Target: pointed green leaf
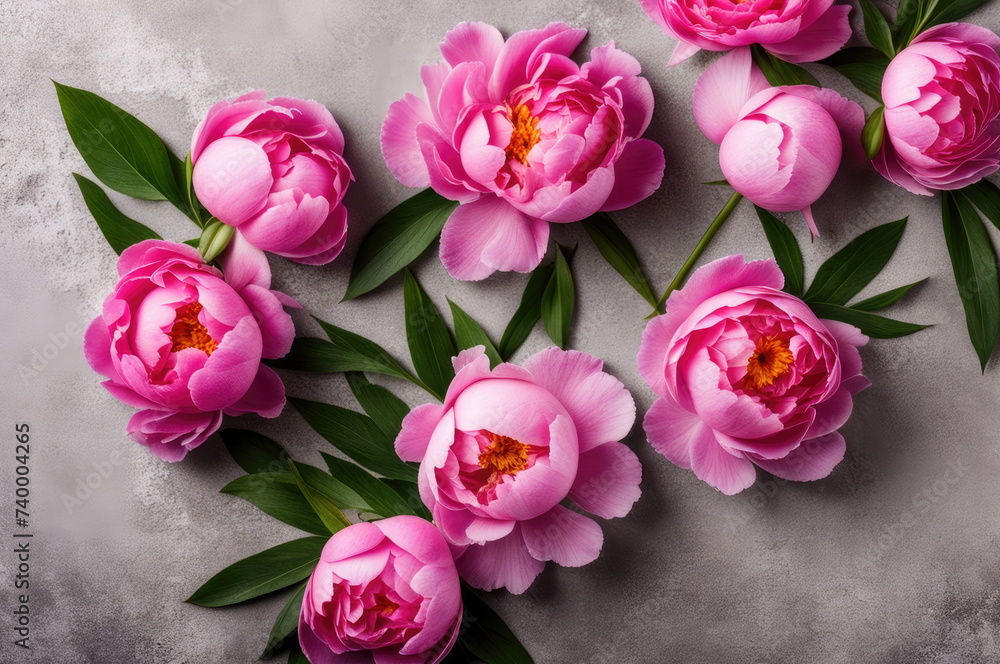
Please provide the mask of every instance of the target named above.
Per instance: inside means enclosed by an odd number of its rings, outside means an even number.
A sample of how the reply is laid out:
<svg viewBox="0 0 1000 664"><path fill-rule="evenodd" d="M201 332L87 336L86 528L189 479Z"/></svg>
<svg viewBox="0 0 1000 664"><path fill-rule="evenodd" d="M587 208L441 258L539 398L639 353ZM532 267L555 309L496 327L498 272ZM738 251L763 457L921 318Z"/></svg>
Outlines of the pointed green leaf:
<svg viewBox="0 0 1000 664"><path fill-rule="evenodd" d="M938 0L934 3L930 3L934 8L929 18L923 25L920 32L937 25L959 21L986 3L989 0Z"/></svg>
<svg viewBox="0 0 1000 664"><path fill-rule="evenodd" d="M460 642L476 656L488 664L533 664L533 659L511 630L495 611L473 591L463 587L463 601L465 612L464 622L469 626L460 635Z"/></svg>
<svg viewBox="0 0 1000 664"><path fill-rule="evenodd" d="M297 646L290 651L288 659L286 664L310 664L310 663L302 651Z"/></svg>
<svg viewBox="0 0 1000 664"><path fill-rule="evenodd" d="M524 342L541 317L541 303L546 288L555 269L554 262L537 267L533 272L527 282L518 307L505 329L498 348L501 359L508 360Z"/></svg>
<svg viewBox="0 0 1000 664"><path fill-rule="evenodd" d="M821 302L831 304L844 305L874 279L882 270L893 254L904 232L907 218L879 226L860 235L826 261L819 269L813 282L803 298L809 302Z"/></svg>
<svg viewBox="0 0 1000 664"><path fill-rule="evenodd" d="M277 360L270 360L266 363L273 368L295 371L321 373L337 373L353 371L360 371L376 373L402 378L423 387L424 385L403 368L384 351L382 355L367 355L359 353L353 349L340 346L322 339L311 337L297 337L287 355Z"/></svg>
<svg viewBox="0 0 1000 664"><path fill-rule="evenodd" d="M881 91L881 83L886 68L890 59L883 53L871 47L850 47L842 50L819 62L832 67L847 78L850 82L862 92L882 104Z"/></svg>
<svg viewBox="0 0 1000 664"><path fill-rule="evenodd" d="M376 222L363 239L354 263L348 288L343 299L349 300L372 290L420 256L440 233L446 221L457 206L457 202L446 199L430 189L425 189L397 206Z"/></svg>
<svg viewBox="0 0 1000 664"><path fill-rule="evenodd" d="M1000 230L1000 188L985 178L976 183L960 190L961 194L965 195L980 212Z"/></svg>
<svg viewBox="0 0 1000 664"><path fill-rule="evenodd" d="M964 307L969 336L979 358L981 367L984 371L995 346L1000 325L1000 282L998 278L996 254L984 224L969 201L962 193L941 192L944 232L952 264L959 295Z"/></svg>
<svg viewBox="0 0 1000 664"><path fill-rule="evenodd" d="M130 218L119 211L101 187L84 176L73 173L89 210L112 249L119 255L128 247L148 239L163 239L156 232L141 223Z"/></svg>
<svg viewBox="0 0 1000 664"><path fill-rule="evenodd" d="M575 296L575 288L572 274L561 247L556 245L555 269L542 297L541 308L541 316L544 328L552 341L560 348L564 348L567 342L571 327Z"/></svg>
<svg viewBox="0 0 1000 664"><path fill-rule="evenodd" d="M809 306L819 318L835 320L853 325L870 337L882 339L902 337L915 333L930 326L898 321L867 312L834 304L813 302L808 302Z"/></svg>
<svg viewBox="0 0 1000 664"><path fill-rule="evenodd" d="M385 476L414 482L416 478L416 470L399 459L395 452L394 439L383 432L370 417L338 406L289 397L289 401L299 412L314 430L347 456L366 468Z"/></svg>
<svg viewBox="0 0 1000 664"><path fill-rule="evenodd" d="M406 514L414 514L415 512L400 495L387 485L363 469L351 463L325 453L321 453L333 477L346 485L356 492L371 507L371 511L382 516L388 517Z"/></svg>
<svg viewBox="0 0 1000 664"><path fill-rule="evenodd" d="M205 607L217 607L240 603L295 584L307 578L319 560L321 551L329 538L323 537L306 537L281 544L239 561L225 568L206 582L186 602Z"/></svg>
<svg viewBox="0 0 1000 664"><path fill-rule="evenodd" d="M306 480L297 464L292 459L288 459L288 465L299 489L313 510L332 535L351 524L332 498L312 483Z"/></svg>
<svg viewBox="0 0 1000 664"><path fill-rule="evenodd" d="M433 519L429 510L424 504L420 495L417 483L385 478L381 478L380 481L394 491L407 504L414 514L429 521Z"/></svg>
<svg viewBox="0 0 1000 664"><path fill-rule="evenodd" d="M407 341L412 361L418 376L431 390L436 397L442 398L455 374L451 359L457 354L454 342L437 308L409 270L404 268L404 305Z"/></svg>
<svg viewBox="0 0 1000 664"><path fill-rule="evenodd" d="M863 128L861 139L863 148L868 159L874 159L879 153L883 144L885 129L884 112L886 107L880 106L869 115Z"/></svg>
<svg viewBox="0 0 1000 664"><path fill-rule="evenodd" d="M481 345L485 346L485 351L490 360L491 366L495 366L502 362L499 353L483 328L468 314L452 301L448 300L451 309L458 351Z"/></svg>
<svg viewBox="0 0 1000 664"><path fill-rule="evenodd" d="M611 267L617 271L635 291L656 309L657 299L643 271L633 245L610 216L602 211L582 221L583 226L601 254Z"/></svg>
<svg viewBox="0 0 1000 664"><path fill-rule="evenodd" d="M924 279L917 282L902 286L866 299L852 305L849 307L856 310L869 311L877 311L888 307L895 303L908 293L910 289L927 280Z"/></svg>
<svg viewBox="0 0 1000 664"><path fill-rule="evenodd" d="M296 632L307 582L302 582L297 587L276 618L264 649L259 659L269 659L282 649L293 639Z"/></svg>
<svg viewBox="0 0 1000 664"><path fill-rule="evenodd" d="M286 462L288 454L281 445L259 433L243 429L227 428L219 432L227 449L234 460L240 467L248 473L285 472L287 468Z"/></svg>
<svg viewBox="0 0 1000 664"><path fill-rule="evenodd" d="M318 535L329 536L330 532L316 514L298 487L293 476L287 470L283 472L263 472L242 476L231 482L220 490L223 493L241 498L251 503L265 513L282 522L304 531Z"/></svg>
<svg viewBox="0 0 1000 664"><path fill-rule="evenodd" d="M865 34L870 44L890 58L895 55L892 36L888 22L871 0L859 0L863 15Z"/></svg>
<svg viewBox="0 0 1000 664"><path fill-rule="evenodd" d="M401 429L403 420L410 410L406 403L397 397L384 387L373 384L361 373L351 372L345 374L349 387L361 406L385 435L394 440L398 435Z"/></svg>
<svg viewBox="0 0 1000 664"><path fill-rule="evenodd" d="M897 9L896 18L891 28L893 39L893 43L897 51L907 46L911 38L918 19L922 0L900 0Z"/></svg>
<svg viewBox="0 0 1000 664"><path fill-rule="evenodd" d="M804 264L800 248L794 235L785 223L768 211L756 206L756 211L761 223L775 259L785 278L785 290L797 297L801 297L804 289Z"/></svg>
<svg viewBox="0 0 1000 664"><path fill-rule="evenodd" d="M359 355L369 362L369 366L376 367L371 369L357 369L398 377L412 382L425 389L425 385L418 380L383 348L374 342L357 334L330 324L314 316L314 320L316 320L332 343L337 346Z"/></svg>
<svg viewBox="0 0 1000 664"><path fill-rule="evenodd" d="M71 138L95 176L109 188L132 197L145 200L169 200L183 211L185 203L176 183L171 162L171 155L160 137L147 126L117 106L88 91L62 85L54 82L63 116Z"/></svg>
<svg viewBox="0 0 1000 664"><path fill-rule="evenodd" d="M765 77L772 86L799 85L810 85L819 87L819 83L815 77L802 67L779 59L755 43L752 47L753 59Z"/></svg>

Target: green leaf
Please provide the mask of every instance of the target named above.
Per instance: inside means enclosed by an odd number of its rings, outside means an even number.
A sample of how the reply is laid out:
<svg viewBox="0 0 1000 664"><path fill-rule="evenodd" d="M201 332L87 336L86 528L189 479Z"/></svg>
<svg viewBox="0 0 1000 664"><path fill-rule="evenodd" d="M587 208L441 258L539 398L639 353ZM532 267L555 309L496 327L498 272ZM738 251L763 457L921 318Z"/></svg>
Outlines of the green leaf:
<svg viewBox="0 0 1000 664"><path fill-rule="evenodd" d="M627 237L609 215L601 211L582 221L583 226L605 260L614 269L653 307L657 308L657 299L643 271L633 246Z"/></svg>
<svg viewBox="0 0 1000 664"><path fill-rule="evenodd" d="M352 275L343 300L349 300L368 292L375 288L420 256L440 233L446 221L457 206L457 202L446 199L428 188L413 196L397 206L376 222L362 240L352 270Z"/></svg>
<svg viewBox="0 0 1000 664"><path fill-rule="evenodd" d="M898 51L907 46L913 35L913 31L916 25L921 7L922 0L900 0L896 14L896 18L891 28L894 47Z"/></svg>
<svg viewBox="0 0 1000 664"><path fill-rule="evenodd" d="M171 162L171 155L161 138L147 126L117 106L90 92L53 82L68 131L73 142L96 177L109 188L132 197L145 200L168 200L183 210L185 206L182 194L178 189Z"/></svg>
<svg viewBox="0 0 1000 664"><path fill-rule="evenodd" d="M835 320L853 325L870 337L882 339L902 337L919 331L929 326L898 321L867 312L858 310L840 305L809 301L808 305L819 318Z"/></svg>
<svg viewBox="0 0 1000 664"><path fill-rule="evenodd" d="M575 294L575 287L569 265L560 246L556 245L555 269L542 297L541 308L541 316L544 328L553 342L561 348L565 347L569 335L574 306Z"/></svg>
<svg viewBox="0 0 1000 664"><path fill-rule="evenodd" d="M533 659L504 621L472 590L464 587L463 600L465 611L464 621L469 626L460 635L460 641L468 650L488 664L533 664Z"/></svg>
<svg viewBox="0 0 1000 664"><path fill-rule="evenodd" d="M206 220L211 216L197 198L193 189L193 163L190 151L183 163L183 174L178 174L176 164L175 167L175 179L181 180L181 188L185 194L190 211L189 215L198 226L204 228Z"/></svg>
<svg viewBox="0 0 1000 664"><path fill-rule="evenodd" d="M451 359L457 354L454 342L437 308L429 298L408 268L404 270L404 305L407 341L412 361L418 376L430 389L435 396L441 400L455 374Z"/></svg>
<svg viewBox="0 0 1000 664"><path fill-rule="evenodd" d="M298 622L307 582L302 582L296 589L279 613L274 623L264 650L259 659L267 659L272 657L284 647L294 636L297 630Z"/></svg>
<svg viewBox="0 0 1000 664"><path fill-rule="evenodd" d="M416 481L416 470L399 459L395 452L393 438L385 434L371 418L351 410L328 404L289 397L289 401L299 412L314 430L347 456L366 468L385 476L410 481Z"/></svg>
<svg viewBox="0 0 1000 664"><path fill-rule="evenodd" d="M867 119L861 135L862 146L868 159L874 159L878 154L883 144L885 128L884 114L885 106L880 106L873 111Z"/></svg>
<svg viewBox="0 0 1000 664"><path fill-rule="evenodd" d="M424 504L420 495L418 485L412 482L382 478L379 480L399 495L401 499L405 502L416 515L429 521L433 520L429 510Z"/></svg>
<svg viewBox="0 0 1000 664"><path fill-rule="evenodd" d="M315 513L297 485L293 476L287 470L283 472L263 472L242 476L231 482L220 490L223 493L241 498L251 503L265 513L282 522L304 531L318 535L330 536L330 531Z"/></svg>
<svg viewBox="0 0 1000 664"><path fill-rule="evenodd" d="M985 4L989 0L937 0L937 2L928 4L934 8L928 19L921 28L920 32L937 25L958 21Z"/></svg>
<svg viewBox="0 0 1000 664"><path fill-rule="evenodd" d="M826 261L819 269L813 282L807 291L804 299L809 302L821 302L831 304L844 305L874 279L879 274L891 257L897 246L905 229L907 218L876 227L860 235Z"/></svg>
<svg viewBox="0 0 1000 664"><path fill-rule="evenodd" d="M798 85L802 84L819 87L820 85L816 78L805 69L797 65L781 60L755 43L752 47L753 59L765 77L772 86Z"/></svg>
<svg viewBox="0 0 1000 664"><path fill-rule="evenodd" d="M866 36L870 44L890 58L895 55L892 36L888 22L871 0L859 0L862 11Z"/></svg>
<svg viewBox="0 0 1000 664"><path fill-rule="evenodd" d="M960 190L973 205L990 221L1000 230L1000 188L986 179L981 180Z"/></svg>
<svg viewBox="0 0 1000 664"><path fill-rule="evenodd" d="M505 360L510 358L524 342L541 317L541 303L546 288L555 269L554 263L549 263L538 267L532 272L524 290L518 307L505 329L498 348L500 356Z"/></svg>
<svg viewBox="0 0 1000 664"><path fill-rule="evenodd" d="M361 406L385 435L395 440L402 427L402 421L410 411L409 406L384 387L373 384L361 373L351 372L345 374L349 387Z"/></svg>
<svg viewBox="0 0 1000 664"><path fill-rule="evenodd" d="M449 299L448 301L451 309L458 351L472 348L479 345L484 346L486 354L489 358L492 367L502 363L499 353L483 328L467 313Z"/></svg>
<svg viewBox="0 0 1000 664"><path fill-rule="evenodd" d="M240 603L295 584L307 578L319 560L321 551L329 538L323 537L306 537L281 544L239 561L225 568L206 582L186 602L205 607L218 607Z"/></svg>
<svg viewBox="0 0 1000 664"><path fill-rule="evenodd" d="M322 339L311 337L297 337L293 342L291 349L287 355L277 360L270 360L266 363L273 368L295 371L319 373L338 373L354 371L372 372L405 379L422 387L426 387L402 367L386 353L382 355L372 356L359 353L353 349L342 347Z"/></svg>
<svg viewBox="0 0 1000 664"><path fill-rule="evenodd" d="M784 222L768 211L756 206L756 211L761 223L775 259L785 278L785 290L797 297L801 297L804 289L804 264L800 248L794 235Z"/></svg>
<svg viewBox="0 0 1000 664"><path fill-rule="evenodd" d="M84 176L73 173L89 210L112 249L119 255L128 247L148 239L163 239L156 232L141 223L130 218L119 211L101 187Z"/></svg>
<svg viewBox="0 0 1000 664"><path fill-rule="evenodd" d="M227 449L234 460L242 469L251 474L256 473L283 472L287 470L286 462L288 454L281 445L271 439L256 432L242 429L227 428L219 432Z"/></svg>
<svg viewBox="0 0 1000 664"><path fill-rule="evenodd" d="M371 507L371 511L384 517L415 513L405 500L389 486L363 469L351 463L325 453L321 453L333 477L346 485L356 492Z"/></svg>
<svg viewBox="0 0 1000 664"><path fill-rule="evenodd" d="M316 483L308 481L302 474L300 467L290 458L288 464L297 486L316 514L332 535L351 524L331 496L319 488Z"/></svg>
<svg viewBox="0 0 1000 664"><path fill-rule="evenodd" d="M287 664L310 664L310 663L302 651L298 648L293 648L290 652L288 657Z"/></svg>
<svg viewBox="0 0 1000 664"><path fill-rule="evenodd" d="M968 200L961 193L941 192L944 232L952 264L959 295L964 307L969 336L979 358L981 366L984 372L994 348L1000 328L1000 282L998 278L996 254L984 224Z"/></svg>
<svg viewBox="0 0 1000 664"><path fill-rule="evenodd" d="M889 61L885 54L872 47L851 47L842 50L819 62L832 67L847 78L850 82L862 92L882 104L881 93L881 84L884 73Z"/></svg>
<svg viewBox="0 0 1000 664"><path fill-rule="evenodd" d="M923 283L926 279L899 287L871 297L851 305L851 309L866 311L877 311L888 307L895 303L908 293L911 289L919 284Z"/></svg>
<svg viewBox="0 0 1000 664"><path fill-rule="evenodd" d="M398 362L383 348L374 342L357 334L335 326L316 317L313 317L319 324L332 343L338 346L366 359L375 368L366 370L405 379L427 390L425 385L417 379Z"/></svg>

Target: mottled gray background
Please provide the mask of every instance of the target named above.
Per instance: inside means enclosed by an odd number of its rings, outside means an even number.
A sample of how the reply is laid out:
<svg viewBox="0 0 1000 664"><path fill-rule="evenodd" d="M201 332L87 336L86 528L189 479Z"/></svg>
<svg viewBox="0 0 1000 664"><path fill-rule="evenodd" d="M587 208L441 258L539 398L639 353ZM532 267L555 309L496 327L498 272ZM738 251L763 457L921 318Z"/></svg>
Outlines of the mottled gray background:
<svg viewBox="0 0 1000 664"><path fill-rule="evenodd" d="M183 155L195 124L214 101L260 87L272 94L315 98L329 106L344 128L357 181L350 189L351 239L341 259L319 268L274 260L275 283L321 317L366 335L405 358L399 278L358 301L339 305L358 240L375 219L411 193L387 172L376 149L379 124L388 103L419 87L418 64L438 59L437 43L460 20L487 20L509 33L559 20L590 29L587 48L613 41L639 58L656 94L656 113L648 135L665 145L668 175L656 195L616 218L636 243L659 289L664 287L724 200L725 191L698 183L719 178L715 147L698 133L688 106L695 77L713 59L705 53L670 71L663 67L674 44L629 0L387 2L5 0L0 6L0 196L3 202L0 319L3 367L0 470L0 660L54 662L253 662L280 604L272 599L224 610L201 609L182 602L208 576L237 559L299 534L218 489L241 473L216 438L173 466L154 458L123 435L131 410L106 394L80 355L80 332L114 282L114 258L87 212L69 171L88 172L64 129L50 79L96 91L142 118ZM629 441L644 463L643 495L630 517L606 523L604 553L582 570L549 566L523 597L496 592L494 604L541 663L762 662L1000 662L998 425L1000 366L980 375L951 277L936 200L913 197L870 172L847 168L815 208L823 236L810 246L799 215L788 215L805 248L808 271L867 227L910 215L909 227L896 256L866 294L931 277L892 314L936 326L909 338L872 342L862 353L874 386L855 398L856 414L844 429L849 456L826 480L801 484L766 482L728 498L652 452L637 425ZM558 241L580 244L576 260L578 311L572 345L599 356L633 391L643 412L652 401L633 364L647 307L600 258L579 227L554 228ZM22 420L31 424L33 553L31 573L32 652L12 647L13 428ZM439 306L455 299L498 337L514 308L526 277L508 273L477 284L452 281L433 254L417 264L418 275ZM319 463L317 450L330 448L292 411L275 422L249 417L228 423L270 433L301 458ZM757 258L769 255L762 231L745 204L721 232L705 259L738 252ZM194 226L168 205L116 199L123 210L177 241L194 235ZM354 407L341 377L288 376L289 393ZM837 75L816 67L821 78L872 108ZM987 7L973 19L1000 30L1000 11ZM548 345L536 331L517 358ZM424 398L413 389L391 382L412 405ZM79 490L82 504L67 507L66 498Z"/></svg>

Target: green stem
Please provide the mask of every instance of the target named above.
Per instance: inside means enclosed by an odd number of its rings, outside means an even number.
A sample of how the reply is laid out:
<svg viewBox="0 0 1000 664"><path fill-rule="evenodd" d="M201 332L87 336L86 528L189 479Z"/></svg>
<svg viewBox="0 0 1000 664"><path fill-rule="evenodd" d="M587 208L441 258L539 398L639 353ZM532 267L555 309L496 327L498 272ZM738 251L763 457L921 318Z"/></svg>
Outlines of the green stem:
<svg viewBox="0 0 1000 664"><path fill-rule="evenodd" d="M657 303L657 312L661 309L669 296L673 291L681 287L702 254L725 222L743 198L741 193L734 191L732 195L708 228L690 255Z"/></svg>

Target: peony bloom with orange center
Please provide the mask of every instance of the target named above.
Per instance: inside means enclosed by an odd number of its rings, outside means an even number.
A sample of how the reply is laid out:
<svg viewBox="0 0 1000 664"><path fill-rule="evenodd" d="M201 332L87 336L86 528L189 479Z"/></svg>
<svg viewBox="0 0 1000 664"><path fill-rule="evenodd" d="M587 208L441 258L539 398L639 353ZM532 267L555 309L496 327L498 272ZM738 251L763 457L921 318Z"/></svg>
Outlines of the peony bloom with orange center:
<svg viewBox="0 0 1000 664"><path fill-rule="evenodd" d="M851 414L854 394L871 384L863 375L859 348L868 338L852 325L817 318L803 301L781 290L784 277L773 260L746 263L742 256L729 256L698 269L684 288L671 294L665 314L650 321L644 333L638 356L639 371L659 398L644 418L644 428L653 447L676 465L693 470L698 477L726 494L736 494L755 482L755 465L783 479L804 481L825 478L844 457L847 444L838 430Z"/></svg>
<svg viewBox="0 0 1000 664"><path fill-rule="evenodd" d="M295 330L284 306L298 306L291 298L270 289L270 271L263 253L237 234L220 260L226 273L204 263L198 251L186 245L147 239L125 250L118 261L119 283L104 303L103 314L89 326L84 343L85 356L93 369L107 378L103 385L120 401L139 409L126 427L131 437L160 458L175 462L206 440L220 426L223 414L237 415L252 411L266 417L277 417L285 402L284 386L275 372L260 363L263 358L280 358L289 351Z"/></svg>
<svg viewBox="0 0 1000 664"><path fill-rule="evenodd" d="M529 272L537 266L547 250L550 223L577 222L597 212L619 210L645 199L660 186L665 165L662 147L642 136L651 121L654 96L637 60L611 43L591 50L591 60L580 66L570 57L587 33L556 22L542 29L517 32L505 40L497 28L483 23L461 23L448 33L440 47L444 62L421 68L425 99L409 94L390 106L381 131L381 150L389 170L407 187L431 187L441 196L460 203L442 229L440 257L449 274L461 280L483 280L495 271Z"/></svg>
<svg viewBox="0 0 1000 664"><path fill-rule="evenodd" d="M504 363L491 370L482 346L462 352L454 361L457 373L443 403L419 406L406 417L395 445L401 459L420 462L419 483L421 497L432 513L434 520L457 554L457 568L464 579L473 586L489 590L504 587L514 593L523 593L549 560L565 566L582 566L597 558L603 542L601 527L581 510L602 518L625 517L640 494L641 465L633 452L619 441L630 431L635 419L635 404L622 383L602 370L602 362L586 353L549 348L527 359L522 367ZM569 499L581 509L571 509L562 504Z"/></svg>

